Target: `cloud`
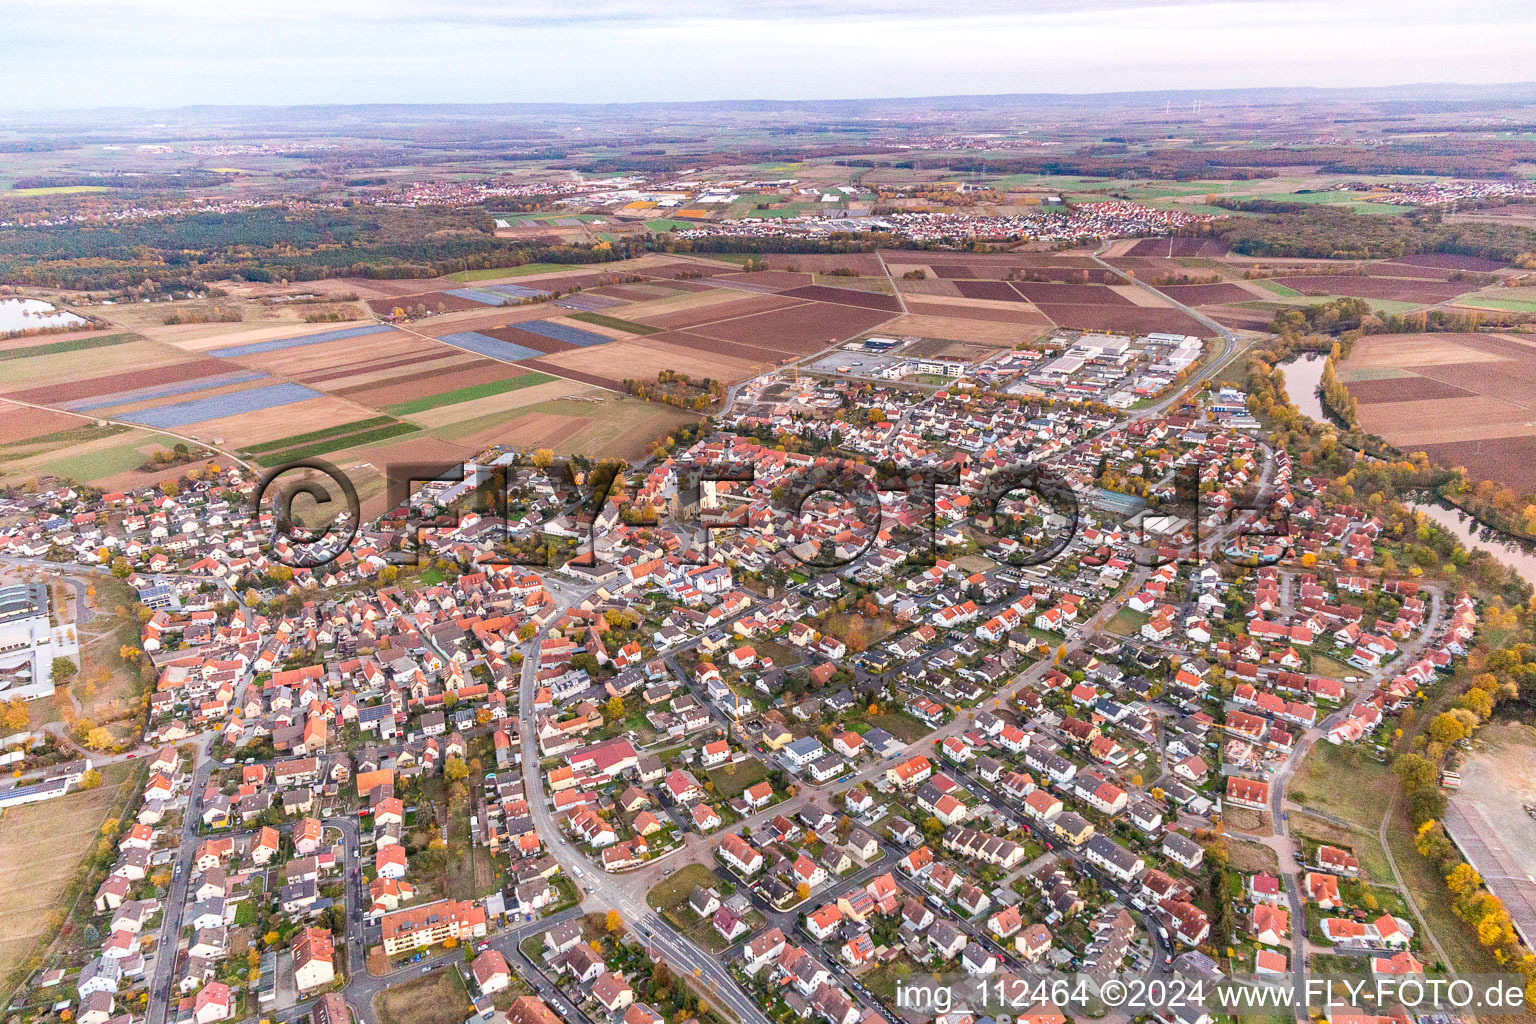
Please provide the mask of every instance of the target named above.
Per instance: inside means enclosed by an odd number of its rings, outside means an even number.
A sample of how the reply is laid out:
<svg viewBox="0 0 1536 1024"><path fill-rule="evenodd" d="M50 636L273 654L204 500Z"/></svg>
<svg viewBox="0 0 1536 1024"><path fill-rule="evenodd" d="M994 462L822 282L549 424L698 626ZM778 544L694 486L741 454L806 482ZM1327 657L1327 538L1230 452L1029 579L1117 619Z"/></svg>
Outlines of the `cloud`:
<svg viewBox="0 0 1536 1024"><path fill-rule="evenodd" d="M236 8L199 0L0 0L0 104L14 109L217 103L592 101L776 98L790 99L1015 92L1078 92L1285 85L1363 85L1421 81L1495 82L1530 78L1527 42L1536 28L1536 4L1475 0L1449 8L1419 0L1366 0L1345 4L1289 0L981 0L961 5L930 0L792 0L771 4L690 0L664 5L607 0L576 4L551 0L269 0Z"/></svg>

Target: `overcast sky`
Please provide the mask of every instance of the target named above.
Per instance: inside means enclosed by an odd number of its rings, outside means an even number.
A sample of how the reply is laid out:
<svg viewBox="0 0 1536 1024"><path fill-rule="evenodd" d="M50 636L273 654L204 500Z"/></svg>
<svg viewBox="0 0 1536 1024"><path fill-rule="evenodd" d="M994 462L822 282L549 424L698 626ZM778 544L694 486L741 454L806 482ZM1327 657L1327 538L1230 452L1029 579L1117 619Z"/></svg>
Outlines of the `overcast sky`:
<svg viewBox="0 0 1536 1024"><path fill-rule="evenodd" d="M1143 0L767 0L760 2L573 0L0 0L0 106L17 109L272 103L694 100L757 98L805 99L1019 92L1083 92L1294 85L1343 86L1434 82L1487 83L1536 80L1536 4L1526 0L1237 0L1230 2Z"/></svg>

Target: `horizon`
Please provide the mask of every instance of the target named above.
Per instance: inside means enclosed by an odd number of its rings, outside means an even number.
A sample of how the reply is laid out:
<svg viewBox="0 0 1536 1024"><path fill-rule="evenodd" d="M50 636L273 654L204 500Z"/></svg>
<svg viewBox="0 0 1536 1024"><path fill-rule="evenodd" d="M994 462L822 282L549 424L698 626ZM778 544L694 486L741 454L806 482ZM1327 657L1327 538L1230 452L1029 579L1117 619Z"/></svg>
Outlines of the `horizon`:
<svg viewBox="0 0 1536 1024"><path fill-rule="evenodd" d="M229 107L479 104L509 102L590 104L712 102L820 102L915 98L1101 94L1310 87L1333 89L1460 85L1473 88L1527 83L1531 74L1524 40L1536 29L1536 8L1482 0L1451 13L1427 2L1371 0L1340 10L1319 2L1100 0L1087 10L1054 0L1021 13L989 2L955 15L923 0L881 5L793 3L766 13L722 3L693 4L659 16L628 0L603 2L579 21L553 5L522 5L514 12L483 0L454 0L426 12L397 2L375 5L345 3L320 12L291 0L279 0L235 17L181 0L91 0L62 11L24 0L0 2L0 36L13 42L0 73L0 108L14 113ZM103 94L119 101L103 109Z"/></svg>

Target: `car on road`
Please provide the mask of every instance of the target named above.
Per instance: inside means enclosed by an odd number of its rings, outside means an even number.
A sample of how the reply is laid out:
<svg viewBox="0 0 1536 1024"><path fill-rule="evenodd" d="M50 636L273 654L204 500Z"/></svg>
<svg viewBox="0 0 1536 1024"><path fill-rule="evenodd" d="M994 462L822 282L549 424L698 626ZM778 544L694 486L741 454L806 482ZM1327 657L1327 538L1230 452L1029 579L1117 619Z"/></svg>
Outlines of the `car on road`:
<svg viewBox="0 0 1536 1024"><path fill-rule="evenodd" d="M671 868L667 868L663 873L663 877L669 877L673 873L675 869Z"/></svg>

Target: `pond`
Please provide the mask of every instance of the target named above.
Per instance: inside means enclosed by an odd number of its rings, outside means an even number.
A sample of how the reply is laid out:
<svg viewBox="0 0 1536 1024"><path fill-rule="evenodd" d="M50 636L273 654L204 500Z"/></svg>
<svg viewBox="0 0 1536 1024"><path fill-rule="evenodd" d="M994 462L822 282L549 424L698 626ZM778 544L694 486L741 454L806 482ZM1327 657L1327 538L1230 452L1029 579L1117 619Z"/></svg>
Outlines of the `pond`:
<svg viewBox="0 0 1536 1024"><path fill-rule="evenodd" d="M41 328L83 326L87 325L88 321L70 312L57 309L51 304L40 299L0 299L0 333Z"/></svg>
<svg viewBox="0 0 1536 1024"><path fill-rule="evenodd" d="M1504 564L1513 568L1522 578L1536 586L1536 551L1529 550L1499 533L1482 526L1460 510L1435 502L1405 502L1408 506L1421 513L1432 522L1455 535L1468 550L1483 549Z"/></svg>
<svg viewBox="0 0 1536 1024"><path fill-rule="evenodd" d="M1506 565L1510 566L1526 580L1536 586L1536 553L1494 531L1490 531L1459 510L1434 501L1419 502L1407 501L1406 505L1423 514L1431 521L1455 535L1468 550L1481 548ZM1318 389L1327 359L1325 354L1307 353L1279 365L1285 376L1286 393L1289 399L1301 412L1319 422L1329 422L1318 395Z"/></svg>
<svg viewBox="0 0 1536 1024"><path fill-rule="evenodd" d="M1319 422L1325 423L1329 420L1324 412L1318 391L1328 356L1320 353L1306 353L1278 365L1284 374L1286 394L1293 405L1301 412Z"/></svg>

